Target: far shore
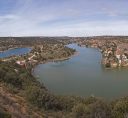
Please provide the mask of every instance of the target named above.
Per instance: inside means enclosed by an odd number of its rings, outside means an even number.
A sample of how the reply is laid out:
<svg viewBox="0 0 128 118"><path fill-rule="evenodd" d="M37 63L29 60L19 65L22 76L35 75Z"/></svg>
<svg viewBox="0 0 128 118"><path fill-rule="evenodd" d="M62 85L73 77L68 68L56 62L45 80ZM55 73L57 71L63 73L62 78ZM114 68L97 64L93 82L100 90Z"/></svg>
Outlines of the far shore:
<svg viewBox="0 0 128 118"><path fill-rule="evenodd" d="M32 75L35 76L33 74L35 67L41 64L45 64L51 62L57 62L61 61L59 62L71 59L73 56L76 56L80 53L77 51L75 52L74 53L74 54L67 57L59 58L55 59L51 60L53 59L50 60L37 62L31 70Z"/></svg>
<svg viewBox="0 0 128 118"><path fill-rule="evenodd" d="M22 48L33 48L29 46L30 47L24 46L18 46L20 47L15 47L9 48L5 50L0 50L0 53L4 52L15 49Z"/></svg>

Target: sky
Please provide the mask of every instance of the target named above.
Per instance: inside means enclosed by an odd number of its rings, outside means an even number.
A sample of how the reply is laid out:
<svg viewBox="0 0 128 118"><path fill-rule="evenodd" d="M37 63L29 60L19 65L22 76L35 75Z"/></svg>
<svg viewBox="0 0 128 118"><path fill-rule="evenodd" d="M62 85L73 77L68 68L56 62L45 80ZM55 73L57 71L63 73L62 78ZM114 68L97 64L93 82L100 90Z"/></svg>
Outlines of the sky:
<svg viewBox="0 0 128 118"><path fill-rule="evenodd" d="M0 36L88 36L109 35L128 35L128 0L0 0Z"/></svg>

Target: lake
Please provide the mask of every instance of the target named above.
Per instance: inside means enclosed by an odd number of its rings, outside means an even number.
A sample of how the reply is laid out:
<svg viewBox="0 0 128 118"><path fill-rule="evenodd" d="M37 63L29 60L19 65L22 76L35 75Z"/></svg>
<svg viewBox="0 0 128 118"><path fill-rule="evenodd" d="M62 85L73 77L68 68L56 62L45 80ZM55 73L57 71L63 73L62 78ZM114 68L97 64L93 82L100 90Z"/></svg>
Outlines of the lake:
<svg viewBox="0 0 128 118"><path fill-rule="evenodd" d="M3 58L13 56L15 55L16 56L25 54L30 52L31 50L31 48L13 48L15 49L10 49L6 51L0 52L0 58Z"/></svg>
<svg viewBox="0 0 128 118"><path fill-rule="evenodd" d="M46 87L52 92L56 94L63 95L70 95L85 96L90 96L92 95L98 97L103 97L107 99L111 99L128 95L128 69L107 69L103 68L101 64L101 60L102 56L100 51L96 49L92 48L80 47L75 44L71 44L67 46L75 49L79 52L78 55L72 56L71 59L63 61L57 62L50 62L45 64L41 64L37 66L34 70L34 75L38 78L40 82L43 82Z"/></svg>

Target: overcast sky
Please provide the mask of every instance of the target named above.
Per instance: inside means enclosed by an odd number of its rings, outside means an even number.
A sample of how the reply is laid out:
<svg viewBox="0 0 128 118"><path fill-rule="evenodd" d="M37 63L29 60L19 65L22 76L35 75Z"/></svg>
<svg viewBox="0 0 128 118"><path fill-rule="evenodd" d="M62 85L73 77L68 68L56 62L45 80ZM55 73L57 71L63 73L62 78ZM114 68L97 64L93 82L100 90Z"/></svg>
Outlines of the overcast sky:
<svg viewBox="0 0 128 118"><path fill-rule="evenodd" d="M54 36L81 36L102 35L128 35L128 0L0 0L0 36Z"/></svg>

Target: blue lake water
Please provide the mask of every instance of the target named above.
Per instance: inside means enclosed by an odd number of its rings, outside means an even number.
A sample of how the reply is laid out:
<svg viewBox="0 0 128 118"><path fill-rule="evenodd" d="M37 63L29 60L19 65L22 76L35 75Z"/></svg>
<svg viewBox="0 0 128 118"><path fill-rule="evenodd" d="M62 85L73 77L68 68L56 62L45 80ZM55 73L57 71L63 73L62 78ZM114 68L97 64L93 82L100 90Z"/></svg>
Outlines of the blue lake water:
<svg viewBox="0 0 128 118"><path fill-rule="evenodd" d="M13 56L15 55L16 56L25 54L31 51L31 48L14 48L16 49L12 49L2 52L0 52L0 58L3 58Z"/></svg>
<svg viewBox="0 0 128 118"><path fill-rule="evenodd" d="M92 48L80 47L75 44L71 44L67 46L75 49L79 52L78 55L73 56L71 59L59 62L52 62L45 64L41 64L37 66L34 70L34 75L38 78L40 82L43 82L46 87L52 92L56 94L65 95L72 95L85 96L89 96L93 95L99 97L103 97L107 99L110 99L118 97L127 96L128 94L128 69L106 69L102 67L101 62L101 52L100 52L96 49Z"/></svg>

